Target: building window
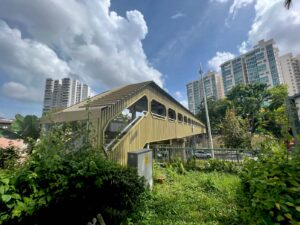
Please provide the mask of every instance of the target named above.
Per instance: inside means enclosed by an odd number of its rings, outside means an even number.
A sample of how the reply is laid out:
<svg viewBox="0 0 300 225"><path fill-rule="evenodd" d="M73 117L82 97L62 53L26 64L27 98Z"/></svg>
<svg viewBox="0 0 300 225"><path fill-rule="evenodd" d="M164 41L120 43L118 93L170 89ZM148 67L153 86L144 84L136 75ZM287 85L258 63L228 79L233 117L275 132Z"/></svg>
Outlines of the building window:
<svg viewBox="0 0 300 225"><path fill-rule="evenodd" d="M184 123L187 123L187 118L188 117L184 116Z"/></svg>

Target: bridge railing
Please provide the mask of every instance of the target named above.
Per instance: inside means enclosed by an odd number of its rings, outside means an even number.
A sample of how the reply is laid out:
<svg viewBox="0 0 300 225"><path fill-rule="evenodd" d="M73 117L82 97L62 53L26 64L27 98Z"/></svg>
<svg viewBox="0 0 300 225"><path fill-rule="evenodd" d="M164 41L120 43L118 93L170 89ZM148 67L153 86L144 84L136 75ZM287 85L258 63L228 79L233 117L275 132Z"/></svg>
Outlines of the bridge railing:
<svg viewBox="0 0 300 225"><path fill-rule="evenodd" d="M192 158L198 160L206 160L211 159L213 155L211 151L214 151L214 158L221 160L231 161L234 162L238 162L242 161L246 158L255 158L259 154L259 150L255 149L243 149L221 148L217 148L211 149L205 148L183 147L177 147L163 146L159 145L153 147L153 156L156 161L161 162L171 162L178 159L183 160L187 160Z"/></svg>

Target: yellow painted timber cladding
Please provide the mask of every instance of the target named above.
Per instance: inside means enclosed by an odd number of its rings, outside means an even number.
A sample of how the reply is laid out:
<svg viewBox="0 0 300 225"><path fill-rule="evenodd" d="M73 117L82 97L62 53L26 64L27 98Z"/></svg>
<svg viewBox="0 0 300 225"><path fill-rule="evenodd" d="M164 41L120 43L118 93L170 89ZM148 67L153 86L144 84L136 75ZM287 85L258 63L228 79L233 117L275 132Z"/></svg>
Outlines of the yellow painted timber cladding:
<svg viewBox="0 0 300 225"><path fill-rule="evenodd" d="M148 113L136 123L129 130L113 147L112 149L106 152L109 159L116 161L123 165L127 165L127 153L144 148L146 144L160 141L183 138L205 133L205 126L189 111L185 108L167 93L152 81L130 85L106 92L93 97L89 100L84 101L52 115L51 122L63 122L84 120L88 119L91 123L92 131L95 136L95 144L97 148L103 148L104 138L104 132L110 121L114 119L120 113L146 95L148 102ZM176 111L176 120L168 119L168 112L165 118L159 117L151 113L151 101L154 100L162 104L166 107L166 113L169 108ZM178 120L178 113L182 114L182 116L188 118L193 124ZM42 117L42 123L50 123L49 119Z"/></svg>

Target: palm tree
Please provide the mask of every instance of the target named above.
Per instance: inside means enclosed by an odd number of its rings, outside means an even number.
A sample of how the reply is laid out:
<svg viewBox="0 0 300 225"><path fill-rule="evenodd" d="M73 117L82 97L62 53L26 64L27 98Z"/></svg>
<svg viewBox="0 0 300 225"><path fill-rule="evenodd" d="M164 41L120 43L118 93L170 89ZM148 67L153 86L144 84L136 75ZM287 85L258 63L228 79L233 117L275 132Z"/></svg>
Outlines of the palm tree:
<svg viewBox="0 0 300 225"><path fill-rule="evenodd" d="M290 8L292 4L292 0L285 0L285 3L284 4L287 9L289 9Z"/></svg>

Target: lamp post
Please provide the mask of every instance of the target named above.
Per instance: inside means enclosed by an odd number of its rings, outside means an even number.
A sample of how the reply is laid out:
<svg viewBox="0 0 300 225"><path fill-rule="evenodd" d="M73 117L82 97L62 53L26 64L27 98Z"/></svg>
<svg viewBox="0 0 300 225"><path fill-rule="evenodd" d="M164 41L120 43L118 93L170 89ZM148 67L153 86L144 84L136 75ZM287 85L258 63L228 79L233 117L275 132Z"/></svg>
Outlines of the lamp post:
<svg viewBox="0 0 300 225"><path fill-rule="evenodd" d="M213 142L212 138L210 122L208 110L207 101L206 95L204 82L203 77L202 67L200 63L199 73L200 77L200 82L202 82L203 95L204 101L205 110L206 116L207 128L209 143L209 148L211 149L212 157L213 159L214 157Z"/></svg>

